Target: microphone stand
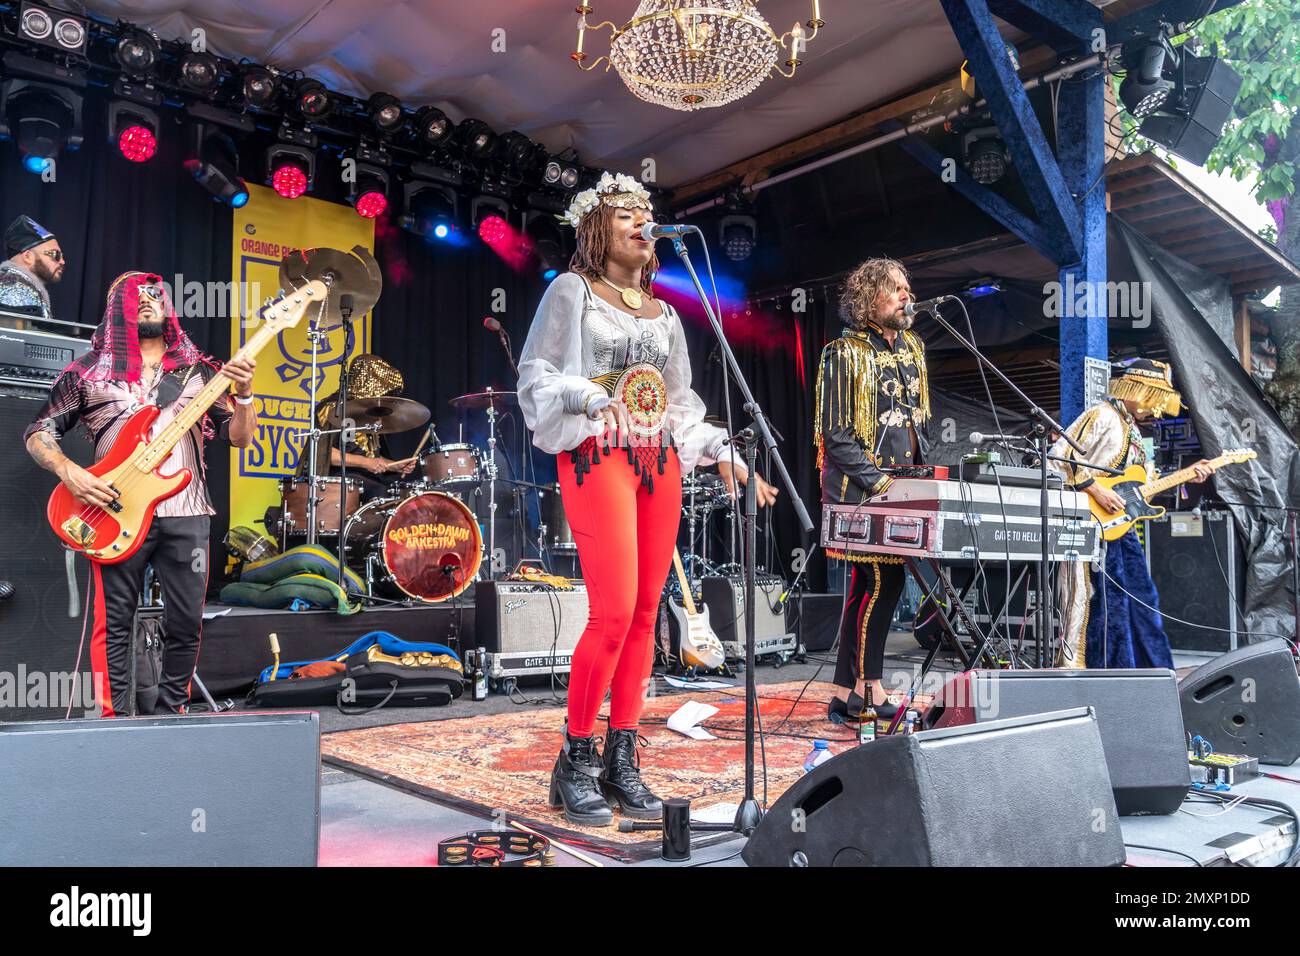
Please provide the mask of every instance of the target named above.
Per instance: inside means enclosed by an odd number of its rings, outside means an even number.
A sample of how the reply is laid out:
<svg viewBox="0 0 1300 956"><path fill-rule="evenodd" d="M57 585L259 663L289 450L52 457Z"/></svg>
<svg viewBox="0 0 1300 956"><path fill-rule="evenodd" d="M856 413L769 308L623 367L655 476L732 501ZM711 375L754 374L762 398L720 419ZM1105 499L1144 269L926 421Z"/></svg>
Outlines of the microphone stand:
<svg viewBox="0 0 1300 956"><path fill-rule="evenodd" d="M788 493L804 534L812 535L814 526L782 459L766 417L751 390L727 339L719 317L715 313L691 261L682 236L673 236L672 241L674 250L687 271L733 377L745 400L743 408L752 417L752 425L740 433L745 437L744 452L749 478L746 484L744 511L746 544L744 559L745 624L746 634L745 759L745 794L730 829L749 837L760 823L762 811L755 797L755 767L754 756L756 699L754 638L755 628L755 563L757 508L756 488L758 443L760 437Z"/></svg>
<svg viewBox="0 0 1300 956"><path fill-rule="evenodd" d="M1037 649L1037 667L1046 667L1046 649L1050 639L1049 629L1053 619L1053 597L1046 585L1048 572L1050 523L1047 478L1047 467L1050 431L1054 430L1080 454L1085 453L1083 449L1054 418L1036 404L1005 374L974 345L958 332L940 313L941 300L926 309L939 325L976 358L978 362L995 374L1029 409L1029 416L1033 421L1033 440L1039 457L1040 479L1040 559L1036 572L1036 586L1038 593L1036 627L1038 632Z"/></svg>
<svg viewBox="0 0 1300 956"><path fill-rule="evenodd" d="M353 309L353 297L350 293L340 294L339 307L343 319L344 337L344 350L340 368L338 392L338 404L341 427L339 447L340 461L339 533L338 542L338 584L343 595L347 595L345 572L346 543L344 534L347 517L347 495L348 489L347 466L347 444L348 430L345 424L349 373L348 365L353 339L351 316Z"/></svg>

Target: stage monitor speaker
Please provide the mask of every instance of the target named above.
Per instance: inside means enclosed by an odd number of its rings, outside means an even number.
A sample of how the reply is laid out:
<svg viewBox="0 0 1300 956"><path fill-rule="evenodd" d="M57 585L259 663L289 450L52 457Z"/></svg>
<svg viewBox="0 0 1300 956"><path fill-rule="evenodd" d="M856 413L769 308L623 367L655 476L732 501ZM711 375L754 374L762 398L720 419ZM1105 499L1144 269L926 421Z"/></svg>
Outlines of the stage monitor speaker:
<svg viewBox="0 0 1300 956"><path fill-rule="evenodd" d="M572 653L588 622L589 610L585 584L575 581L573 590L560 590L530 582L480 581L475 586L475 618L479 644L489 652L489 676L493 681L524 676L566 674L570 670Z"/></svg>
<svg viewBox="0 0 1300 956"><path fill-rule="evenodd" d="M741 855L750 866L1111 866L1123 863L1125 852L1095 717L1089 708L1075 709L913 734L887 736L847 750L816 767L787 790L763 818Z"/></svg>
<svg viewBox="0 0 1300 956"><path fill-rule="evenodd" d="M788 605L788 615L793 619L790 629L796 633L799 643L807 652L825 652L834 647L837 636L845 598L840 593L830 594L803 593Z"/></svg>
<svg viewBox="0 0 1300 956"><path fill-rule="evenodd" d="M1206 510L1199 517L1191 512L1172 512L1146 523L1146 541L1151 575L1157 591L1165 630L1174 649L1221 653L1236 648L1243 624L1237 611L1244 597L1245 561L1235 533L1235 524L1229 512ZM1196 627L1182 621L1203 625Z"/></svg>
<svg viewBox="0 0 1300 956"><path fill-rule="evenodd" d="M1140 135L1164 146L1176 155L1197 166L1203 166L1222 135L1223 128L1243 81L1242 77L1216 57L1199 57L1183 52L1185 98L1181 104L1183 110L1176 114L1158 112L1145 119L1140 126Z"/></svg>
<svg viewBox="0 0 1300 956"><path fill-rule="evenodd" d="M1288 766L1300 758L1300 688L1295 659L1287 641L1279 638L1249 645L1225 654L1192 671L1178 684L1186 732L1209 740L1216 752L1256 757L1261 763Z"/></svg>
<svg viewBox="0 0 1300 956"><path fill-rule="evenodd" d="M701 592L704 605L708 608L711 626L721 642L729 660L745 659L744 581L742 577L707 576L701 579ZM774 610L784 589L784 583L780 578L759 574L755 583L755 656L794 652L796 646L795 635L787 630L784 609Z"/></svg>
<svg viewBox="0 0 1300 956"><path fill-rule="evenodd" d="M35 388L9 389L0 398L0 515L0 581L9 581L14 593L0 603L0 720L26 720L63 717L71 701L74 717L95 711L95 701L88 646L82 653L79 669L77 659L86 606L89 563L63 548L46 521L45 501L58 479L35 464L23 448L23 432L42 407L48 392ZM60 444L67 455L85 466L93 462L93 450L80 429L65 435Z"/></svg>
<svg viewBox="0 0 1300 956"><path fill-rule="evenodd" d="M316 712L276 712L0 724L0 779L7 781L0 797L0 866L316 866L319 840L319 724Z"/></svg>
<svg viewBox="0 0 1300 956"><path fill-rule="evenodd" d="M925 715L926 727L943 728L1080 706L1094 707L1117 809L1120 815L1171 814L1180 808L1191 782L1176 675L1168 669L1043 670L975 670L952 677Z"/></svg>

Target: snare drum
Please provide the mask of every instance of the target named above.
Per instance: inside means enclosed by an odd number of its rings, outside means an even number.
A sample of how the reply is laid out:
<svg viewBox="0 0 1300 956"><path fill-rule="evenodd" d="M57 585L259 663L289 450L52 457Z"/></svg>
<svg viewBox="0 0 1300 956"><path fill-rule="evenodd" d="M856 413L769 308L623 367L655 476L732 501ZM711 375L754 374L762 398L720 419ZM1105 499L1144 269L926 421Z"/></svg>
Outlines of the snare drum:
<svg viewBox="0 0 1300 956"><path fill-rule="evenodd" d="M283 531L286 536L305 535L307 531L309 486L306 480L294 477L280 479ZM316 523L317 535L338 535L340 526L340 477L323 477L317 479ZM362 486L359 481L349 478L344 515L356 512L360 505Z"/></svg>
<svg viewBox="0 0 1300 956"><path fill-rule="evenodd" d="M461 443L441 445L439 449L429 453L424 457L421 466L424 479L439 488L478 484L481 479L481 458L479 450L472 445Z"/></svg>

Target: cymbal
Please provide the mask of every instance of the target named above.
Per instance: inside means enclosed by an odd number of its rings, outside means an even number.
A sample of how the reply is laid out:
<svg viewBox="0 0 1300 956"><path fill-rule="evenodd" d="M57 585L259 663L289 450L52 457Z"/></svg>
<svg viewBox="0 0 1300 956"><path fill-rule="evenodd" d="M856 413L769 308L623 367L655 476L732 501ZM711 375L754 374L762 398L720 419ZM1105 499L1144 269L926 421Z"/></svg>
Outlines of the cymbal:
<svg viewBox="0 0 1300 956"><path fill-rule="evenodd" d="M499 408L511 405L517 404L516 392L510 391L493 391L470 393L452 398L448 403L457 409L483 410L491 406Z"/></svg>
<svg viewBox="0 0 1300 956"><path fill-rule="evenodd" d="M359 426L378 423L380 434L391 434L417 428L427 423L431 416L430 410L419 402L405 398L389 396L373 399L359 399L349 400L346 407L346 416ZM331 408L329 423L336 428L341 424L336 402Z"/></svg>
<svg viewBox="0 0 1300 956"><path fill-rule="evenodd" d="M295 250L283 258L279 272L280 286L287 290L314 280L326 281L331 291L319 319L319 328L327 330L341 326L346 319L339 305L343 296L351 296L351 304L347 320L358 320L370 310L378 299L382 290L382 277L378 264L368 250L358 245L349 253L330 248Z"/></svg>

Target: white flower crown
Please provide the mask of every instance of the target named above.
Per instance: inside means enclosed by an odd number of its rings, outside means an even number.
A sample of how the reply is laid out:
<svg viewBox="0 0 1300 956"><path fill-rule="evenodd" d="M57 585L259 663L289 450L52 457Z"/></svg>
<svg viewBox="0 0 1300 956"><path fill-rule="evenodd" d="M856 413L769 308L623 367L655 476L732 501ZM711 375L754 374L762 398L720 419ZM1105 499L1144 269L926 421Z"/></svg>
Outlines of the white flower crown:
<svg viewBox="0 0 1300 956"><path fill-rule="evenodd" d="M627 208L638 206L650 207L650 194L641 183L631 176L621 173L615 174L605 171L601 176L596 186L578 193L574 198L564 215L558 218L576 228L586 216L600 205L604 197L611 196L616 200L609 204Z"/></svg>

